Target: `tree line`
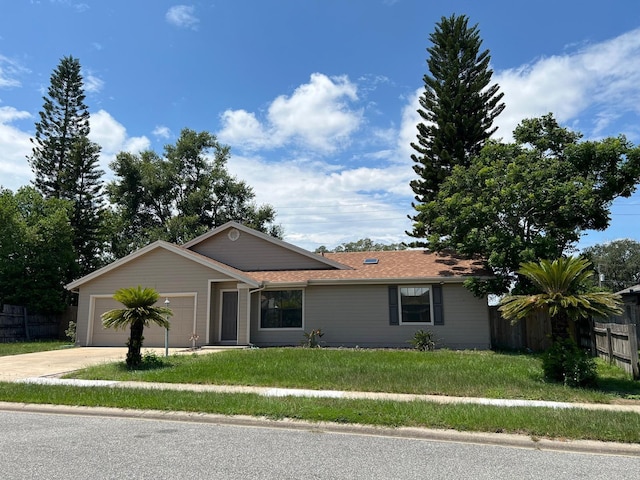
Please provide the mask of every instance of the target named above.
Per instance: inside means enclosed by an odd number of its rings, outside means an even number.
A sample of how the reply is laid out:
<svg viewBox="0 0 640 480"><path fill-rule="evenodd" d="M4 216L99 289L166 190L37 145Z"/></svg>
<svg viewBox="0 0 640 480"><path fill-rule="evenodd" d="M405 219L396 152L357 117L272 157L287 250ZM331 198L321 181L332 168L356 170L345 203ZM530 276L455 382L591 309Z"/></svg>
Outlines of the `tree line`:
<svg viewBox="0 0 640 480"><path fill-rule="evenodd" d="M252 187L228 173L229 147L221 145L213 134L184 128L175 144L166 145L162 154L149 150L140 153L120 152L109 166L115 175L112 181L106 181L104 171L99 167L100 146L90 139L90 113L86 103L80 61L69 55L62 58L50 78L50 84L31 140L33 147L28 159L34 178L32 185L22 187L15 192L0 187L0 289L0 303L15 303L37 312L54 313L62 311L71 300L63 285L156 240L183 243L230 220L238 221L265 233L280 237L283 230L275 223L276 211L269 205L257 205Z"/></svg>

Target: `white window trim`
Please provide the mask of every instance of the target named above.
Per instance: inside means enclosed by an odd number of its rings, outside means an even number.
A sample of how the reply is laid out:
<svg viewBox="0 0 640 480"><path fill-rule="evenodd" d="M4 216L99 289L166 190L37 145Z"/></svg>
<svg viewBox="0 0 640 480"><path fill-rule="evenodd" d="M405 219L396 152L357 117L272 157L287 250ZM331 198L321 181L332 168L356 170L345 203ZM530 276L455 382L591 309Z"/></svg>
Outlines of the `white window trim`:
<svg viewBox="0 0 640 480"><path fill-rule="evenodd" d="M427 325L434 326L433 292L433 286L430 284L421 284L417 285L398 285L398 311L399 325L408 325L406 326L414 325ZM429 292L430 322L403 322L402 307L402 296L401 292L403 288L428 288Z"/></svg>
<svg viewBox="0 0 640 480"><path fill-rule="evenodd" d="M280 289L264 290L264 292L296 291L302 291L302 323L301 327L285 327L281 328L277 327L262 327L262 309L263 308L259 307L258 329L260 331L280 332L281 331L304 331L305 319L305 289L301 288L282 288Z"/></svg>

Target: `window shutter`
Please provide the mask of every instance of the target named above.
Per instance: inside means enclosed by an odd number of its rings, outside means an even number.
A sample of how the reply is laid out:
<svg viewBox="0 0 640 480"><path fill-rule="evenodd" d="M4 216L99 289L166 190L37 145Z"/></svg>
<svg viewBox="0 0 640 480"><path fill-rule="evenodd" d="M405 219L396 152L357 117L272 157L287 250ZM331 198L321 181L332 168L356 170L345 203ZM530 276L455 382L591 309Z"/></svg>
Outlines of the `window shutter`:
<svg viewBox="0 0 640 480"><path fill-rule="evenodd" d="M434 325L444 325L443 300L442 285L433 285L432 289L433 301Z"/></svg>
<svg viewBox="0 0 640 480"><path fill-rule="evenodd" d="M389 321L390 325L399 325L398 295L398 291L397 286L388 286L389 306Z"/></svg>

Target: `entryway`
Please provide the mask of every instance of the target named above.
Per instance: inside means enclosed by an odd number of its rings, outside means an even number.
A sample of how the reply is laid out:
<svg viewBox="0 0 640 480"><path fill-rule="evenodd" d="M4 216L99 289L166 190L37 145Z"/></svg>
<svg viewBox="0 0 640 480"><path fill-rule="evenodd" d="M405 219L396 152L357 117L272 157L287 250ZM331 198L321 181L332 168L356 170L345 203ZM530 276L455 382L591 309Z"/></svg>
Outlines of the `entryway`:
<svg viewBox="0 0 640 480"><path fill-rule="evenodd" d="M220 342L223 344L237 344L238 314L238 290L235 291L221 291L221 329Z"/></svg>

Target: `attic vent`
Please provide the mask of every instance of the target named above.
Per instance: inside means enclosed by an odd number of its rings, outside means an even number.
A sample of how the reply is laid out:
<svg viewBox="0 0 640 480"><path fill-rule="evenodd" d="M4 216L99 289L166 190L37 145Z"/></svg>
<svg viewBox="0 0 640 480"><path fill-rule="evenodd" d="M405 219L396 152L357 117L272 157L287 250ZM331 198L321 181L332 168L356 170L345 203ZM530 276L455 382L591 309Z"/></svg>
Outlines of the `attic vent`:
<svg viewBox="0 0 640 480"><path fill-rule="evenodd" d="M365 258L363 262L363 264L378 264L379 261L378 258Z"/></svg>
<svg viewBox="0 0 640 480"><path fill-rule="evenodd" d="M231 241L235 241L239 238L240 234L240 233L236 228L232 229L228 232L228 237Z"/></svg>

